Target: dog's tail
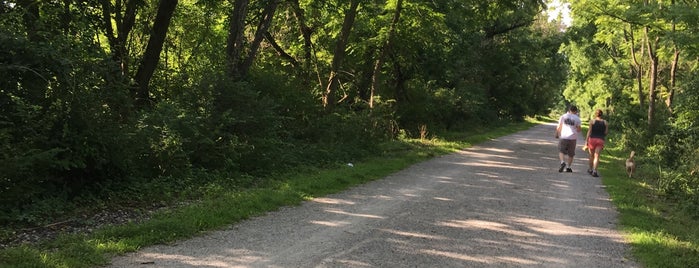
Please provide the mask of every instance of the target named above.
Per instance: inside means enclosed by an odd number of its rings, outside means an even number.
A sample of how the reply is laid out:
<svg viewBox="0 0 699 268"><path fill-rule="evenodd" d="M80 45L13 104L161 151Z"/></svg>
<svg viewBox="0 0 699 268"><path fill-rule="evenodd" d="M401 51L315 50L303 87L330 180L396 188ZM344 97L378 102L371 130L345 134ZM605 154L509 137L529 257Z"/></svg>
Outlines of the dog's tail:
<svg viewBox="0 0 699 268"><path fill-rule="evenodd" d="M633 159L635 155L635 151L631 151L629 158L629 159Z"/></svg>

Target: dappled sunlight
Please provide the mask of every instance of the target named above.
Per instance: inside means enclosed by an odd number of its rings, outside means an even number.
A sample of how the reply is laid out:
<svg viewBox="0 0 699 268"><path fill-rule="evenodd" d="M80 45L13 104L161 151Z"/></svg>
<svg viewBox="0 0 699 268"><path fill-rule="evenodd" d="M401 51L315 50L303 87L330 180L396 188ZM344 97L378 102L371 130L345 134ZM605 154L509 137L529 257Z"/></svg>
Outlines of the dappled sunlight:
<svg viewBox="0 0 699 268"><path fill-rule="evenodd" d="M315 224L321 225L329 227L340 227L345 226L350 224L350 222L342 221L310 221L310 223Z"/></svg>
<svg viewBox="0 0 699 268"><path fill-rule="evenodd" d="M459 260L472 262L484 264L491 264L487 259L482 256L470 256L465 254L454 252L443 251L432 249L423 249L418 252L425 254L433 255L441 257L445 257Z"/></svg>
<svg viewBox="0 0 699 268"><path fill-rule="evenodd" d="M485 150L481 149L483 148L477 150L475 149L466 149L460 152L460 154L465 155L469 157L480 158L478 159L486 158L490 159L491 158L513 159L516 159L516 157L512 156L498 155L494 155L488 152L480 152ZM513 152L508 152L509 155Z"/></svg>
<svg viewBox="0 0 699 268"><path fill-rule="evenodd" d="M319 197L321 198L315 198L311 201L314 202L326 204L335 204L350 205L354 205L355 203L354 201L350 201L341 199L329 198L323 197Z"/></svg>
<svg viewBox="0 0 699 268"><path fill-rule="evenodd" d="M491 178L500 178L500 175L498 174L492 173L480 172L476 172L478 173L474 173L479 176L483 176Z"/></svg>
<svg viewBox="0 0 699 268"><path fill-rule="evenodd" d="M593 210L597 210L606 211L610 210L609 208L600 206L584 206L584 208Z"/></svg>
<svg viewBox="0 0 699 268"><path fill-rule="evenodd" d="M484 230L504 233L515 236L524 237L533 237L538 236L535 234L513 229L509 225L497 222L492 221L478 220L449 220L449 221L436 222L436 226L441 226L474 230Z"/></svg>
<svg viewBox="0 0 699 268"><path fill-rule="evenodd" d="M480 148L480 150L496 153L509 154L515 153L514 152L514 151L506 149L494 148ZM513 157L508 157L511 158L515 158ZM493 155L491 154L490 154L491 156Z"/></svg>
<svg viewBox="0 0 699 268"><path fill-rule="evenodd" d="M372 267L372 265L368 263L354 260L341 259L343 260L335 260L335 262L343 265L349 267Z"/></svg>
<svg viewBox="0 0 699 268"><path fill-rule="evenodd" d="M496 256L480 254L470 255L462 254L462 253L431 249L423 249L419 251L425 254L465 261L477 263L485 265L507 264L510 265L534 265L538 263L538 262L521 258L505 256Z"/></svg>
<svg viewBox="0 0 699 268"><path fill-rule="evenodd" d="M433 235L411 232L397 230L385 229L378 229L381 231L392 234L407 237L415 238L419 238L435 240L446 240L451 239L446 237Z"/></svg>
<svg viewBox="0 0 699 268"><path fill-rule="evenodd" d="M144 253L143 257L148 260L156 260L154 261L145 261L141 263L145 265L150 264L156 264L160 261L167 261L171 263L178 263L195 267L229 268L246 267L251 264L267 261L269 259L259 255L259 253L247 250L229 250L228 254L224 255L211 256L203 259L199 257L177 254L148 253ZM234 261L230 258L229 254L231 254L235 257Z"/></svg>
<svg viewBox="0 0 699 268"><path fill-rule="evenodd" d="M534 171L539 169L541 168L537 168L525 166L519 166L511 165L510 163L504 162L485 160L480 160L482 161L464 163L464 162L458 164L466 166L483 167L491 167L501 169L511 169L527 171Z"/></svg>
<svg viewBox="0 0 699 268"><path fill-rule="evenodd" d="M331 213L339 214L344 215L360 217L366 218L379 219L383 219L386 217L381 216L368 214L364 214L352 213L341 210L335 209L327 209L324 211Z"/></svg>
<svg viewBox="0 0 699 268"><path fill-rule="evenodd" d="M502 201L506 200L504 198L496 197L479 197L478 200L487 201Z"/></svg>
<svg viewBox="0 0 699 268"><path fill-rule="evenodd" d="M581 202L583 201L579 199L569 198L565 198L549 196L547 197L545 197L545 198L559 202Z"/></svg>
<svg viewBox="0 0 699 268"><path fill-rule="evenodd" d="M537 232L549 235L562 236L594 236L612 239L616 242L622 242L622 240L611 238L608 233L608 229L604 228L587 226L572 226L553 221L544 220L527 218L516 218L511 220L528 228Z"/></svg>
<svg viewBox="0 0 699 268"><path fill-rule="evenodd" d="M556 182L550 184L552 185L552 186L565 189L569 189L571 187L567 184L563 183L559 181Z"/></svg>
<svg viewBox="0 0 699 268"><path fill-rule="evenodd" d="M518 142L521 143L531 145L551 145L551 141L546 139L519 139Z"/></svg>

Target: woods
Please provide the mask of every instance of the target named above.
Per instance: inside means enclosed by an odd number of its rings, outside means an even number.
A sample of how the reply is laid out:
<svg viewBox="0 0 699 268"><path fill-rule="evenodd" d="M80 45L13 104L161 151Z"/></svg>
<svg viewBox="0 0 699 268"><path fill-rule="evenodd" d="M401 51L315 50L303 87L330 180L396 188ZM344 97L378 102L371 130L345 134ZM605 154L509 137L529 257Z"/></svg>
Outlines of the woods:
<svg viewBox="0 0 699 268"><path fill-rule="evenodd" d="M604 110L610 125L609 152L622 151L624 155L607 155L621 160L635 150L637 169L630 181L648 189L651 201L664 199L691 218L699 218L699 92L698 3L691 1L572 0L568 1L512 0L409 1L217 0L24 0L0 2L0 178L0 241L11 235L13 230L51 225L68 217L111 208L134 210L184 203L226 189L248 189L274 183L274 175L306 169L340 166L375 157L388 157L414 138L429 141L432 135L462 133L540 115L558 115L568 104L577 104L585 122L596 108ZM571 6L572 25L563 25L564 17L550 17L554 1ZM613 169L623 163L604 163Z"/></svg>
<svg viewBox="0 0 699 268"><path fill-rule="evenodd" d="M0 221L4 224L44 224L51 221L55 211L71 211L74 204L98 202L129 193L129 203L155 196L177 198L184 190L219 180L235 187L258 183L267 174L305 165L329 165L380 154L380 143L402 137L417 137L421 131L459 130L546 113L558 102L565 77L565 60L558 50L564 34L544 16L545 4L538 1L379 1L247 0L215 1L167 0L33 1L0 1L0 73L3 78L0 85Z"/></svg>
<svg viewBox="0 0 699 268"><path fill-rule="evenodd" d="M641 154L646 178L659 195L675 201L689 213L696 217L699 206L699 199L696 193L699 188L699 155L697 139L699 115L697 101L697 71L699 56L696 44L698 40L695 34L699 21L698 3L694 1L570 1L575 23L569 30L571 42L563 48L562 52L570 57L571 69L567 87L564 93L565 97L579 104L585 112L597 108L605 109L614 116L612 124L618 126L615 131L622 133L621 140L617 141L626 152L635 151Z"/></svg>

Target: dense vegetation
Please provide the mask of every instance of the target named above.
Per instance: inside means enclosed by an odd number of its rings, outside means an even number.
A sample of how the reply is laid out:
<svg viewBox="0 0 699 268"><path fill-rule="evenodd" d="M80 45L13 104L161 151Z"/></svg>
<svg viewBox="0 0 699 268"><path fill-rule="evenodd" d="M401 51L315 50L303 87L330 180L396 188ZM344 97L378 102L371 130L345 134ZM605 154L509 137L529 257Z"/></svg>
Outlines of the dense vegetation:
<svg viewBox="0 0 699 268"><path fill-rule="evenodd" d="M0 1L0 143L0 225L5 226L46 225L78 210L195 198L208 186L245 187L263 184L266 176L295 168L343 163L383 153L381 143L403 137L423 137L442 131L472 128L504 121L518 121L528 115L545 114L561 100L561 92L566 76L567 64L559 49L564 37L559 24L546 20L544 3L532 0L462 1L393 1L239 0L123 0L51 1Z"/></svg>
<svg viewBox="0 0 699 268"><path fill-rule="evenodd" d="M621 222L651 235L635 246L644 252L658 252L665 236L678 246L648 265L669 266L669 258L683 264L696 262L696 230L689 221L699 219L699 35L699 3L693 1L570 0L564 2L572 8L573 24L567 27L560 20L548 21L545 0L442 0L438 1L198 0L0 0L0 227L0 240L14 229L45 225L86 210L171 203L232 189L269 185L271 176L309 167L328 167L411 148L394 142L519 120L531 115L559 113L568 102L578 104L585 119L597 108L608 112L613 134L609 151L619 160L635 149L640 168L634 180L620 180L621 188L643 187L643 191L625 190L614 194L623 216ZM634 210L639 206L650 209L660 223L625 219L641 215ZM662 204L672 208L656 209L647 203Z"/></svg>
<svg viewBox="0 0 699 268"><path fill-rule="evenodd" d="M642 169L637 178L652 190L655 196L671 201L692 217L699 220L699 123L699 49L696 45L699 41L699 37L696 33L699 28L699 4L695 1L623 1L582 0L570 1L575 25L568 29L569 40L563 47L562 52L569 58L570 68L568 84L564 94L566 98L578 104L589 115L592 109L600 108L611 114L612 129L621 135L613 142L621 148L625 158L634 149Z"/></svg>

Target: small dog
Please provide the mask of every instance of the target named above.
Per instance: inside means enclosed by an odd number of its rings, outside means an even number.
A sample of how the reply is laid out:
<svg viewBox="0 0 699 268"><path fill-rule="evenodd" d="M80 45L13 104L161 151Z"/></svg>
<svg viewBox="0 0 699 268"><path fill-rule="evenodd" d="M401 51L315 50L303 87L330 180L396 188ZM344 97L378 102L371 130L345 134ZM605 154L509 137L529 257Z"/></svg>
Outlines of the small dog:
<svg viewBox="0 0 699 268"><path fill-rule="evenodd" d="M631 151L629 158L625 161L626 173L627 173L629 178L631 178L636 168L636 165L634 159L635 151Z"/></svg>

